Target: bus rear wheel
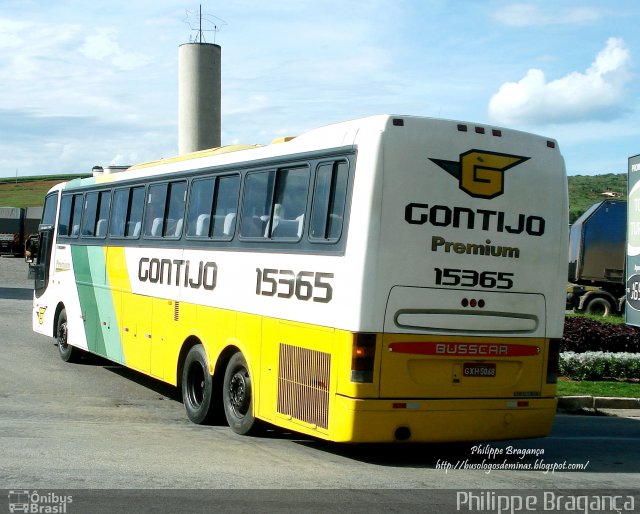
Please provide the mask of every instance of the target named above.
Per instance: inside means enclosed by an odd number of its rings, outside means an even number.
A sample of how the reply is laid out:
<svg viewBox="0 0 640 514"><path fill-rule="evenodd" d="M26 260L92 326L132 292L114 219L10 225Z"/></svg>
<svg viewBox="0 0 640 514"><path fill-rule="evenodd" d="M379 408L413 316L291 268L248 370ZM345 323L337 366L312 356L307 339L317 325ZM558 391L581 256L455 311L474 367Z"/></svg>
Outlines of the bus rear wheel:
<svg viewBox="0 0 640 514"><path fill-rule="evenodd" d="M62 309L58 317L56 328L56 341L61 359L66 362L77 362L80 357L80 350L68 344L68 328L66 310Z"/></svg>
<svg viewBox="0 0 640 514"><path fill-rule="evenodd" d="M207 424L211 421L213 408L211 408L212 402L213 382L212 377L208 371L208 360L203 346L199 344L192 347L189 351L185 360L182 377L182 396L188 418L194 423L199 424Z"/></svg>
<svg viewBox="0 0 640 514"><path fill-rule="evenodd" d="M251 379L246 361L241 352L234 353L228 363L225 373L223 384L223 405L226 419L231 429L236 433L242 435L248 435L257 432L261 426L260 422L256 419L253 413L253 399Z"/></svg>

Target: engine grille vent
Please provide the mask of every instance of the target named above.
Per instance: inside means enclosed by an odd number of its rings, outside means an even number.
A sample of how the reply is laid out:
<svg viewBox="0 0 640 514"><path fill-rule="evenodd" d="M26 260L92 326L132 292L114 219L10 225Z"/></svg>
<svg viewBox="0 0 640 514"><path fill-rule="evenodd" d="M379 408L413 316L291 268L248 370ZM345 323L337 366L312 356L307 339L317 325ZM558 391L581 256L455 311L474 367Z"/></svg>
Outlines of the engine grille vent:
<svg viewBox="0 0 640 514"><path fill-rule="evenodd" d="M327 429L328 425L331 356L327 353L302 348L281 343L279 353L278 392L278 412L296 419Z"/></svg>

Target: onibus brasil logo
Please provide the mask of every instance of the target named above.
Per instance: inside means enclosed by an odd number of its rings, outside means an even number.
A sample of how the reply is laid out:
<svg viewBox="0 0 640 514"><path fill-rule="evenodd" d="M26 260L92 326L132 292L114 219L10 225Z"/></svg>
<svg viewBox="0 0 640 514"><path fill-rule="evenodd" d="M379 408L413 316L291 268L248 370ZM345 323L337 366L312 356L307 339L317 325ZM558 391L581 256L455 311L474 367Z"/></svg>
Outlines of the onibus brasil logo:
<svg viewBox="0 0 640 514"><path fill-rule="evenodd" d="M67 505L73 502L73 497L70 495L61 495L54 492L38 493L38 491L20 490L8 490L9 511L11 514L19 512L38 514L68 514Z"/></svg>
<svg viewBox="0 0 640 514"><path fill-rule="evenodd" d="M504 193L504 172L526 161L529 157L519 156L501 153L484 151L473 149L461 154L458 161L452 161L437 159L429 159L459 181L459 187L469 195L475 197L491 199Z"/></svg>

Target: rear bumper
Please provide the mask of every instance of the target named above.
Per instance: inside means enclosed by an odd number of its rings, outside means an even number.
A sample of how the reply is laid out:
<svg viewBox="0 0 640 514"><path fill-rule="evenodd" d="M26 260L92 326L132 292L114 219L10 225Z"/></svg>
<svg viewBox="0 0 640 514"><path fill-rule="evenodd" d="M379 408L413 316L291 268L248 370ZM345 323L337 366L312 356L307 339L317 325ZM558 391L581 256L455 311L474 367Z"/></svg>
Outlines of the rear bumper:
<svg viewBox="0 0 640 514"><path fill-rule="evenodd" d="M526 399L429 400L411 399L359 400L337 395L335 404L337 422L333 439L340 442L473 442L542 437L548 435L551 429L557 405L556 398Z"/></svg>

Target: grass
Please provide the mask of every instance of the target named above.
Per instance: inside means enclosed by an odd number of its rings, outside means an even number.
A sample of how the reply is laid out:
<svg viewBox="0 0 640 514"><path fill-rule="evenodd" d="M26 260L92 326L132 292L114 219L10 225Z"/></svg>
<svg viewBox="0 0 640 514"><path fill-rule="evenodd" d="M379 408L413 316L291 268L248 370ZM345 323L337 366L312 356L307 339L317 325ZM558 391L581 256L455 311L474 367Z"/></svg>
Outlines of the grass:
<svg viewBox="0 0 640 514"><path fill-rule="evenodd" d="M558 396L583 396L606 397L617 397L640 398L640 383L636 383L609 381L572 381L568 379L562 378L558 382Z"/></svg>
<svg viewBox="0 0 640 514"><path fill-rule="evenodd" d="M19 207L42 206L44 202L44 198L49 189L55 184L75 178L89 176L85 174L83 175L72 175L21 177L18 180L9 178L0 179L0 207Z"/></svg>
<svg viewBox="0 0 640 514"><path fill-rule="evenodd" d="M61 182L59 179L58 181L41 181L35 182L30 185L26 183L6 183L0 184L0 206L5 207L22 207L39 206L43 205L46 192L55 184Z"/></svg>
<svg viewBox="0 0 640 514"><path fill-rule="evenodd" d="M586 318L603 323L616 324L620 324L624 323L624 317L620 316L612 315L605 317L598 315L582 313L571 313L566 315L566 317Z"/></svg>

